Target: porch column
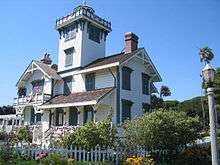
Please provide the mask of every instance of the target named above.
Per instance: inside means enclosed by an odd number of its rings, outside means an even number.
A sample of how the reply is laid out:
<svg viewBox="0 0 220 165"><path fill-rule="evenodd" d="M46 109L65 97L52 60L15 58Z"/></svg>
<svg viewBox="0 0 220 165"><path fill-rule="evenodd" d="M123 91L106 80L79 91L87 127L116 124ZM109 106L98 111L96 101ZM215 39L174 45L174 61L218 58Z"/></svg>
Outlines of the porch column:
<svg viewBox="0 0 220 165"><path fill-rule="evenodd" d="M80 124L80 107L76 107L77 109L77 126L81 125Z"/></svg>
<svg viewBox="0 0 220 165"><path fill-rule="evenodd" d="M95 124L96 120L96 114L98 106L94 106L96 105L92 106L93 110L93 121Z"/></svg>

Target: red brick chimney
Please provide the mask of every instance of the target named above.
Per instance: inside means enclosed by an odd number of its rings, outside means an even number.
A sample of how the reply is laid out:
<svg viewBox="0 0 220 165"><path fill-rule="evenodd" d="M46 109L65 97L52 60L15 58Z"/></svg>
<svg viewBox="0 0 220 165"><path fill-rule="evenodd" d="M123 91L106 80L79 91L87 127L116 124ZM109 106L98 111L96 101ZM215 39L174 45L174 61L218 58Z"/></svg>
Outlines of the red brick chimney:
<svg viewBox="0 0 220 165"><path fill-rule="evenodd" d="M46 53L45 52L43 59L41 59L41 62L47 64L47 65L51 65L52 63L52 61L50 57L50 54Z"/></svg>
<svg viewBox="0 0 220 165"><path fill-rule="evenodd" d="M138 38L139 40L138 36L131 32L127 32L126 34L125 32L125 53L130 53L134 51L135 50L137 50L138 46Z"/></svg>

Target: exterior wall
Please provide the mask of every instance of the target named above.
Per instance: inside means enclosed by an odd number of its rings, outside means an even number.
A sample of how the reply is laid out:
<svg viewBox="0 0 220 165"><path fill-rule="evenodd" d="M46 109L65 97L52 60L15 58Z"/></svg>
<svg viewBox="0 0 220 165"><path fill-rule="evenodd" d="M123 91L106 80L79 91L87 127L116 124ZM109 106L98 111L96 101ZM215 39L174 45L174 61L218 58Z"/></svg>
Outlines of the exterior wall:
<svg viewBox="0 0 220 165"><path fill-rule="evenodd" d="M81 65L84 66L93 61L99 58L101 58L105 57L105 42L104 35L103 33L100 42L101 43L94 42L94 41L89 39L89 33L87 31L88 22L86 22L85 27L85 29L82 34L82 53L81 58L82 60Z"/></svg>
<svg viewBox="0 0 220 165"><path fill-rule="evenodd" d="M60 37L59 42L59 49L58 54L59 52L58 59L58 71L62 71L64 70L73 68L78 67L81 65L81 61L82 47L82 36L83 30L82 32L79 28L77 33L76 31L76 38L66 41L65 42L65 38L62 36ZM64 50L69 49L67 48L71 48L74 47L73 61L73 65L68 67L65 67L65 54Z"/></svg>
<svg viewBox="0 0 220 165"><path fill-rule="evenodd" d="M103 71L99 71L95 73L95 88L97 89L109 87L113 87L115 84L114 85L115 81L113 75L111 74L109 70L101 70ZM112 70L113 73L116 78L116 71L114 70Z"/></svg>
<svg viewBox="0 0 220 165"><path fill-rule="evenodd" d="M111 92L107 97L102 100L98 106L96 114L96 121L101 121L107 118L109 116L107 115L112 115L112 122L116 124L116 90L115 88L113 92L112 90L112 94Z"/></svg>
<svg viewBox="0 0 220 165"><path fill-rule="evenodd" d="M70 40L66 41L65 42L65 38L62 36L60 37L59 42L59 48L58 67L58 71L68 70L68 69L84 66L89 63L99 58L101 58L105 56L105 44L104 33L100 43L97 43L89 39L87 27L87 23L86 21L84 28L84 30L81 30L78 26L78 30L76 33L76 37ZM74 48L73 61L73 65L71 66L65 67L65 50L72 47Z"/></svg>
<svg viewBox="0 0 220 165"><path fill-rule="evenodd" d="M76 74L78 75L73 75L72 88L72 93L77 92L81 92L85 91L85 76L82 74Z"/></svg>
<svg viewBox="0 0 220 165"><path fill-rule="evenodd" d="M142 103L146 103L150 104L150 95L144 95L142 92L142 73L148 73L148 71L141 60L136 58L133 58L133 59L126 63L125 66L127 66L133 70L131 74L131 90L123 90L122 87L122 78L121 79L121 89L120 96L121 94L120 100L123 99L129 100L133 102L133 104L131 108L131 115L132 119L134 117L143 115L142 107ZM122 73L121 69L120 72L121 77L122 77ZM122 111L122 103L121 105L121 113Z"/></svg>

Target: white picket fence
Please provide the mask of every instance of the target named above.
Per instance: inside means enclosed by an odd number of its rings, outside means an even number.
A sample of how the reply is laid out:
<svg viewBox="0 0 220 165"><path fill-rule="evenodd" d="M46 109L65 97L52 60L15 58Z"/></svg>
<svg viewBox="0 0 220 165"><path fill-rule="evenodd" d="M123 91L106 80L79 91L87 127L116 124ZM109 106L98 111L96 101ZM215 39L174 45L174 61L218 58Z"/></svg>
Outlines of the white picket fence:
<svg viewBox="0 0 220 165"><path fill-rule="evenodd" d="M96 147L92 150L87 150L83 149L80 147L72 149L64 149L50 148L46 149L36 148L21 148L17 147L16 150L18 153L27 155L31 157L32 159L36 159L37 154L41 152L47 153L49 154L53 154L55 153L60 154L67 158L72 158L78 161L91 161L95 162L100 161L110 161L115 163L113 164L118 164L121 158L121 152L119 151L114 151L114 150L109 148L107 149L103 149L100 147Z"/></svg>

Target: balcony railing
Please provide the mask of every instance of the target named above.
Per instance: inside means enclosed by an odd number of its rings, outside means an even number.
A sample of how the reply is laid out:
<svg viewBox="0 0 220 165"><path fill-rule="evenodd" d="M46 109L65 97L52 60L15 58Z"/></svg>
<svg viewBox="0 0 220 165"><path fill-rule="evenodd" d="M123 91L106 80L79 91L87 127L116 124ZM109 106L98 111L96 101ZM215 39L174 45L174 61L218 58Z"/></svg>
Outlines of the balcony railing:
<svg viewBox="0 0 220 165"><path fill-rule="evenodd" d="M23 105L28 105L41 104L47 101L51 98L51 95L42 93L43 94L37 94L29 96L25 96L14 98L14 106Z"/></svg>

